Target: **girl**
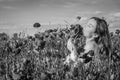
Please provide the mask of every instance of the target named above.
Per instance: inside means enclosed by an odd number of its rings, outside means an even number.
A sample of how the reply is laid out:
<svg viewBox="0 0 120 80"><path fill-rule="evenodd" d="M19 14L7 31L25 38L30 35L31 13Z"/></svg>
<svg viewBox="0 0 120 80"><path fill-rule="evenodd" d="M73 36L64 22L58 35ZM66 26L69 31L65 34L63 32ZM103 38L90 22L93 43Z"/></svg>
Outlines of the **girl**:
<svg viewBox="0 0 120 80"><path fill-rule="evenodd" d="M95 64L96 62L98 67L98 72L100 71L100 67L99 63L101 63L100 54L100 53L103 54L103 50L101 53L101 49L104 48L105 54L107 57L108 63L108 67L107 65L108 69L108 74L109 72L107 80L110 80L110 74L111 76L110 72L111 74L110 70L111 72L110 68L111 52L112 52L111 43L110 37L109 33L108 26L107 22L103 19L101 19L97 17L92 17L88 22L86 26L86 28L85 26L83 33L84 31L84 35L86 38L86 44L84 48L85 52L84 50L84 53L81 54L82 57L86 57L85 58L84 62L86 62L87 58L94 57ZM93 52L93 54L92 55L88 53L92 50Z"/></svg>
<svg viewBox="0 0 120 80"><path fill-rule="evenodd" d="M99 53L101 48L104 47L106 52L106 55L110 55L111 45L109 33L107 22L103 19L98 18L96 17L92 17L88 22L86 26L83 31L84 33L85 38L86 36L86 44L84 48L85 52L84 50L84 53L81 54L84 55L90 51L93 50L94 52L95 60L97 61L98 60L99 62L99 55L100 57Z"/></svg>

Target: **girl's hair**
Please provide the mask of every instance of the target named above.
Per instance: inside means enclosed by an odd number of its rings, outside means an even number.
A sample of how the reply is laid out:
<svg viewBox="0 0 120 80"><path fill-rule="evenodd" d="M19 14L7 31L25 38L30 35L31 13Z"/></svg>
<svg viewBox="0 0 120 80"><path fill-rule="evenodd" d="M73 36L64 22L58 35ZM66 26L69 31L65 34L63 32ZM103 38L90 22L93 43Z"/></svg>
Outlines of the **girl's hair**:
<svg viewBox="0 0 120 80"><path fill-rule="evenodd" d="M96 22L97 23L95 32L98 36L95 40L97 44L101 44L102 42L103 46L107 52L105 53L109 55L109 51L111 47L110 35L109 34L108 26L107 22L103 19L101 19L97 17L93 17L90 19L94 19Z"/></svg>
<svg viewBox="0 0 120 80"><path fill-rule="evenodd" d="M111 73L110 70L110 64L111 60L112 48L111 41L109 33L108 26L107 22L103 19L101 19L97 17L94 17L90 18L96 20L97 24L95 32L98 36L98 38L96 40L97 43L100 44L102 43L103 47L104 49L105 47L106 55L108 55L108 66L109 64L108 69L109 69L108 72L109 70L108 80L110 80Z"/></svg>

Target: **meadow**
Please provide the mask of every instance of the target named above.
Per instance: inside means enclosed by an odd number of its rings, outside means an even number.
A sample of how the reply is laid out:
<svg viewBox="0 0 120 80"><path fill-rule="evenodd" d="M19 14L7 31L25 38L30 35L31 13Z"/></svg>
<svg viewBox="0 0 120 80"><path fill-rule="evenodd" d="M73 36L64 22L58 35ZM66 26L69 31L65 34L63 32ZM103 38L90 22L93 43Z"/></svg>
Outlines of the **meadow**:
<svg viewBox="0 0 120 80"><path fill-rule="evenodd" d="M8 36L6 33L0 33L0 80L106 80L108 79L109 71L107 63L108 63L107 58L108 57L103 54L102 53L100 57L102 63L98 66L92 61L91 60L90 65L87 69L83 63L78 63L76 67L73 67L71 62L71 65L67 65L63 64L67 55L70 54L70 53L66 46L69 36L74 34L75 33L71 33L71 30L67 28L63 28L61 29L50 29L43 32L39 32L37 33L33 36L25 36L22 34L14 33L13 37ZM110 70L110 80L120 80L120 31L119 29L115 29L117 30L113 32L110 32L110 36L112 41L112 49L113 51L111 57ZM75 40L77 44L77 47L79 50L80 53L82 49L81 48L84 44L84 39L82 36L75 39ZM100 67L100 71L98 73L98 67Z"/></svg>

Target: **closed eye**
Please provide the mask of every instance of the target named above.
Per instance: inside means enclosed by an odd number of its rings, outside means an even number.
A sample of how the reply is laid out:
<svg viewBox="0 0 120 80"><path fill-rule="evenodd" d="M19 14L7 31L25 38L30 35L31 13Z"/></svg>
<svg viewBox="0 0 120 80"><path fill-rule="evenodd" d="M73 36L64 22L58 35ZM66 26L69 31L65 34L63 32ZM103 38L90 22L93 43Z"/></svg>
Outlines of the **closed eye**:
<svg viewBox="0 0 120 80"><path fill-rule="evenodd" d="M89 24L90 29L92 27L94 26L91 24Z"/></svg>

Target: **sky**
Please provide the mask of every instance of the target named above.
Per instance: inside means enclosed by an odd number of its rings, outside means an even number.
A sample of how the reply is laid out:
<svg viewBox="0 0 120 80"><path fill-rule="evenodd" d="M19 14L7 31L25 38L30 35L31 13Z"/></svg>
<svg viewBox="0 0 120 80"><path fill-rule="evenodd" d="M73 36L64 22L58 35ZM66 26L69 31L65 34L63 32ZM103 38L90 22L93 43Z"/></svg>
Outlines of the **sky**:
<svg viewBox="0 0 120 80"><path fill-rule="evenodd" d="M29 26L35 24L33 23L38 22L42 24L42 25L49 24L61 24L65 23L64 19L65 20L71 23L72 23L76 17L77 16L81 16L83 20L93 16L104 17L110 22L108 23L118 24L120 21L120 0L0 0L0 31L10 31L10 29L17 28L18 30L22 28L25 28Z"/></svg>

